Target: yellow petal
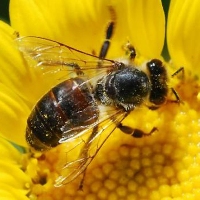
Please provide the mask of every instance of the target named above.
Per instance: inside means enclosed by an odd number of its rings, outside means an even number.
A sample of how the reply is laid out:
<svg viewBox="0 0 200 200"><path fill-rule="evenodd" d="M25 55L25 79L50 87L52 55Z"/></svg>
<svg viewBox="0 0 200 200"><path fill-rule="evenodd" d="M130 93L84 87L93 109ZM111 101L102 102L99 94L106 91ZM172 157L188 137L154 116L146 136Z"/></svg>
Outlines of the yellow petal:
<svg viewBox="0 0 200 200"><path fill-rule="evenodd" d="M159 0L154 0L153 2L124 0L116 1L94 1L90 0L69 2L60 0L53 2L49 5L47 1L40 1L11 0L10 9L11 25L23 35L35 35L50 38L55 40L85 51L89 53L94 53L98 55L102 44L105 38L106 30L110 22L115 20L116 22L112 39L111 47L108 53L108 57L117 57L122 56L123 51L122 46L130 40L142 55L150 57L158 57L162 51L164 39L164 15L161 3ZM114 16L112 11L112 10L114 10Z"/></svg>
<svg viewBox="0 0 200 200"><path fill-rule="evenodd" d="M21 190L15 188L8 185L6 185L2 183L0 183L0 196L2 200L28 200L30 199L26 196L27 192L27 191L21 189Z"/></svg>
<svg viewBox="0 0 200 200"><path fill-rule="evenodd" d="M0 22L0 47L1 45L0 52L0 61L1 69L0 77L1 83L3 83L9 88L23 98L27 100L35 99L35 95L37 94L37 90L34 90L35 86L35 85L39 80L39 73L34 69L29 67L22 56L17 48L17 45L15 41L14 41L16 37L15 34L15 30L13 29L8 25L1 21Z"/></svg>
<svg viewBox="0 0 200 200"><path fill-rule="evenodd" d="M1 113L0 124L1 124L0 129L0 134L7 138L12 139L19 144L26 144L24 138L25 128L24 123L26 123L26 119L30 110L19 96L26 97L27 93L31 94L28 88L24 87L23 77L28 76L28 72L18 51L14 42L14 30L10 27L1 21L0 22L0 47L1 45L0 52L0 63L1 67L0 80L1 80L0 85L1 88L0 93L0 109Z"/></svg>
<svg viewBox="0 0 200 200"><path fill-rule="evenodd" d="M0 175L1 183L3 183L19 189L22 188L24 188L26 184L30 183L30 180L28 176L21 170L19 165L16 165L8 163L4 161L0 161Z"/></svg>
<svg viewBox="0 0 200 200"><path fill-rule="evenodd" d="M82 1L62 1L64 0L53 1L50 3L47 1L32 0L28 1L24 0L11 0L10 5L10 11L11 25L22 35L34 35L53 39L82 50L92 53L96 47L99 51L98 43L101 43L100 36L104 37L104 30L107 25L106 23L101 24L107 19L102 18L102 16L97 14L101 9L98 7L94 7L95 1L88 0Z"/></svg>
<svg viewBox="0 0 200 200"><path fill-rule="evenodd" d="M25 146L26 144L25 139L26 121L34 104L38 101L43 94L49 89L51 85L57 81L56 78L54 79L45 78L42 74L41 70L35 68L28 65L21 54L17 48L17 43L13 40L17 37L14 35L15 31L11 27L4 23L5 22L0 21L0 47L0 67L1 65L0 74L0 110L1 114L0 123L0 134L18 144Z"/></svg>
<svg viewBox="0 0 200 200"><path fill-rule="evenodd" d="M165 19L164 12L162 6L162 4L160 0L155 0L151 1L141 0L140 1L136 0L128 1L128 12L128 21L131 34L131 40L134 46L136 47L140 54L144 56L151 57L159 57L161 53L164 44L165 28Z"/></svg>
<svg viewBox="0 0 200 200"><path fill-rule="evenodd" d="M11 24L13 28L18 29L16 30L20 32L20 34L25 35L29 34L30 35L39 35L42 36L45 32L46 36L52 36L52 30L56 30L57 26L54 19L58 17L55 16L59 16L60 12L59 8L54 7L56 3L52 2L49 5L47 1L40 2L42 1L34 1L32 0L28 1L22 0L18 1L14 0L10 0L10 14ZM57 14L54 12L57 8L58 10Z"/></svg>
<svg viewBox="0 0 200 200"><path fill-rule="evenodd" d="M0 134L4 137L11 141L23 146L26 146L27 144L25 140L26 121L30 112L30 110L27 106L25 102L15 93L9 88L8 88L2 84L0 84L1 88L0 95L0 109L1 113L0 124L1 124L0 129Z"/></svg>
<svg viewBox="0 0 200 200"><path fill-rule="evenodd" d="M29 177L22 171L22 167L20 163L22 158L21 157L22 155L7 141L0 137L0 158L1 156L0 165L0 195L1 199L27 199L26 194L28 193L31 181Z"/></svg>
<svg viewBox="0 0 200 200"><path fill-rule="evenodd" d="M20 159L21 154L20 153L11 143L4 139L0 137L0 157L3 158L4 162L9 162L13 164L17 164L18 162L21 158Z"/></svg>
<svg viewBox="0 0 200 200"><path fill-rule="evenodd" d="M110 54L117 56L123 56L122 51L122 46L129 42L135 47L138 52L144 56L149 57L159 57L163 48L165 31L165 18L163 8L160 0L147 1L143 0L139 1L135 0L120 0L116 1L101 1L104 6L104 10L105 10L111 7L114 11L116 16L115 17L116 24L115 24L113 36L111 42ZM112 20L112 15L109 19Z"/></svg>
<svg viewBox="0 0 200 200"><path fill-rule="evenodd" d="M200 39L199 35L200 29L200 1L197 0L191 1L172 0L170 5L168 22L167 29L167 39L169 51L172 59L174 63L178 66L183 66L186 68L195 69L195 73L200 71L199 65L200 61Z"/></svg>

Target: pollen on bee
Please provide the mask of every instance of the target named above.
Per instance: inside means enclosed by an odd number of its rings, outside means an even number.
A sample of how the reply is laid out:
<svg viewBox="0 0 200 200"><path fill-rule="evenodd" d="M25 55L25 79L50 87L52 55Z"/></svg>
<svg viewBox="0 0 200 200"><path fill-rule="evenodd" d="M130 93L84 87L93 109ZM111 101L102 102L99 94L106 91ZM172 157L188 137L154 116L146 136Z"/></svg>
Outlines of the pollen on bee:
<svg viewBox="0 0 200 200"><path fill-rule="evenodd" d="M48 117L47 114L44 114L43 117L46 118Z"/></svg>

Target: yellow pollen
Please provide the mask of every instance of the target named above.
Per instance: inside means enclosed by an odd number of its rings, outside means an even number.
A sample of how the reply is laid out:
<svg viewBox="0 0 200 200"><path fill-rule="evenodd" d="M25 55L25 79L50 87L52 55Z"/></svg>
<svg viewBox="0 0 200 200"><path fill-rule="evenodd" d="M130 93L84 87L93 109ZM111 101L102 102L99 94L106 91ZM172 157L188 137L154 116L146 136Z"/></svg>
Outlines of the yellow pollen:
<svg viewBox="0 0 200 200"><path fill-rule="evenodd" d="M91 200L99 199L114 200L122 199L139 200L170 200L174 199L187 200L200 199L200 125L199 127L200 118L198 113L200 109L199 100L195 100L191 95L184 99L184 88L181 89L180 94L184 100L184 104L180 104L168 103L161 108L155 111L150 110L147 108L141 108L129 116L123 123L131 127L134 123L134 127L148 132L154 125L159 129L150 136L137 139L129 135L123 133L116 129L105 143L85 172L84 179L82 174L70 183L57 188L54 185L56 179L61 172L62 164L66 158L67 152L65 143L45 153L36 155L30 158L25 172L32 178L33 182L31 188L29 199L34 200L84 200L82 199ZM145 122L149 119L148 123Z"/></svg>
<svg viewBox="0 0 200 200"><path fill-rule="evenodd" d="M111 191L115 189L117 186L117 182L116 182L112 180L106 180L104 183L104 185L107 189Z"/></svg>

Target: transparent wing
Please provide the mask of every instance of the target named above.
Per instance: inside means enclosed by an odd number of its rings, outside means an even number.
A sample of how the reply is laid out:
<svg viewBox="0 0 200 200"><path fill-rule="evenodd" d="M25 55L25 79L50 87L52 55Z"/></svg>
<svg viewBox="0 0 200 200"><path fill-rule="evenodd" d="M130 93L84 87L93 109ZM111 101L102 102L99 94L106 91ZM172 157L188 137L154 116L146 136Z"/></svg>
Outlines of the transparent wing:
<svg viewBox="0 0 200 200"><path fill-rule="evenodd" d="M103 145L112 133L116 128L117 124L119 123L125 118L126 114L123 110L118 110L110 108L106 112L102 111L101 116L104 116L98 124L94 124L93 127L90 127L86 134L82 134L81 137L79 137L74 140L69 141L74 143L74 148L70 149L66 154L67 155L66 159L69 160L64 166L61 172L61 176L57 178L55 186L59 187L60 186L67 184L72 181L78 176L83 173L84 173L88 166L94 158ZM67 142L66 140L66 144L67 146Z"/></svg>
<svg viewBox="0 0 200 200"><path fill-rule="evenodd" d="M60 70L66 72L66 75L76 75L83 74L87 76L87 81L91 83L106 74L110 70L116 67L117 62L107 59L99 60L99 58L91 54L86 53L61 43L51 40L33 36L29 36L25 37L21 37L16 39L19 49L30 64L31 66L40 68L44 70L44 73L55 72ZM79 175L85 171L87 167L93 159L107 139L116 127L116 124L123 120L126 114L123 110L119 110L105 106L100 107L100 114L99 121L87 127L76 138L72 137L69 139L67 134L64 133L60 143L65 143L66 147L70 146L73 142L74 147L69 149L66 153L68 162L66 162L62 170L61 175L56 181L56 186L60 186L68 183L75 179Z"/></svg>
<svg viewBox="0 0 200 200"><path fill-rule="evenodd" d="M20 51L23 52L24 56L32 66L41 68L45 70L45 72L52 71L57 71L58 69L67 71L71 72L75 72L78 74L83 72L88 73L92 76L98 71L102 71L102 72L115 65L115 61L106 59L100 61L98 57L88 53L79 50L61 43L48 39L39 37L31 36L27 36L25 37L20 37L16 39L18 46Z"/></svg>

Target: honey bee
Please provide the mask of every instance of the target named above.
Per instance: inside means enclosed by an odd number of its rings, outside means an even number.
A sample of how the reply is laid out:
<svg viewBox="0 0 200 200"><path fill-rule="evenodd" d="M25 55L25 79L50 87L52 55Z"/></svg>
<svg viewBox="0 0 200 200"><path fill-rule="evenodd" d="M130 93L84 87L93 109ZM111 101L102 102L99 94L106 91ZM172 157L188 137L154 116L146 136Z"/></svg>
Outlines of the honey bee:
<svg viewBox="0 0 200 200"><path fill-rule="evenodd" d="M146 63L144 69L136 67L133 63L136 55L134 47L129 44L127 46L129 53L130 62L123 62L105 58L110 45L110 40L113 34L114 22L110 22L106 32L106 37L98 56L93 55L55 41L44 38L32 36L20 37L16 39L20 50L25 56L37 62L36 67L48 67L57 66L61 68L65 67L66 74L70 74L74 72L75 76L65 80L54 87L41 98L34 107L27 121L26 135L26 139L29 145L34 149L38 151L46 151L62 143L71 143L78 139L79 143L74 148L81 146L80 151L75 160L66 163L63 169L64 174L57 179L56 186L60 186L69 183L79 175L84 172L105 142L115 129L118 128L123 132L131 136L139 138L153 133L158 128L154 127L147 133L135 128L123 125L122 122L135 108L145 104L151 109L156 109L163 105L167 100L169 89L167 85L167 73L166 69L161 61L157 59L152 59ZM177 100L179 102L178 94L173 90ZM109 127L109 131L105 130Z"/></svg>

